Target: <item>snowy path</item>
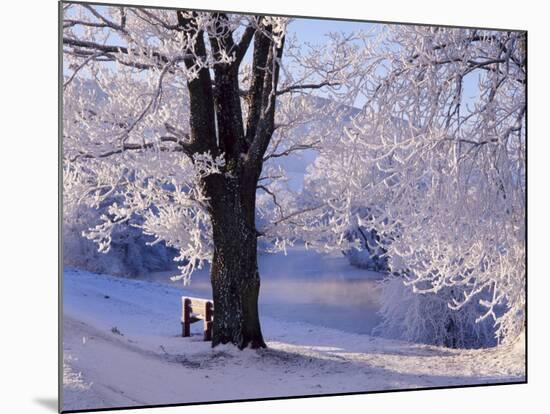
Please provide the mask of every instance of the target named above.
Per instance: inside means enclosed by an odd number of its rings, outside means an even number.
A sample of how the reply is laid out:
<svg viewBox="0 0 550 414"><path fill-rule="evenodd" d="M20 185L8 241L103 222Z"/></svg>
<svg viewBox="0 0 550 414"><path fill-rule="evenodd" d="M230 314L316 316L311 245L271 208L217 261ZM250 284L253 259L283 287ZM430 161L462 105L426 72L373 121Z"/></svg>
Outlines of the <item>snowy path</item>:
<svg viewBox="0 0 550 414"><path fill-rule="evenodd" d="M64 283L64 409L142 405L314 394L499 382L515 382L523 380L524 349L521 340L516 345L497 349L463 351L406 343L339 331L301 323L286 322L267 317L261 318L269 349L239 351L230 346L212 348L200 339L200 324L193 325L195 335L190 338L179 338L180 327L178 319L182 290L157 283L123 279L66 269Z"/></svg>

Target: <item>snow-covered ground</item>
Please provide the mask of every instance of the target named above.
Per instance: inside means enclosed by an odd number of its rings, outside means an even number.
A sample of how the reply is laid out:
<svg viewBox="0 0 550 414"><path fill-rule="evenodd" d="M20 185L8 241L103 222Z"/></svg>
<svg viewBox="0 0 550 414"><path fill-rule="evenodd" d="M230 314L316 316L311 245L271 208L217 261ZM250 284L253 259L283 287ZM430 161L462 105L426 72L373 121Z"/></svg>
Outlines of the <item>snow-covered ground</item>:
<svg viewBox="0 0 550 414"><path fill-rule="evenodd" d="M291 294L298 287L285 285L302 259L304 266L317 258L299 250L286 266L284 260L271 267L269 261L278 258L268 256L261 259L263 270L262 294L267 297L263 300L262 325L269 349L238 351L230 345L213 348L201 338L201 323L193 324L191 338L180 338L181 294L196 292L152 280L133 280L95 274L74 269L66 269L64 276L64 321L63 325L64 381L63 410L256 398L470 384L516 382L524 380L524 340L505 347L481 350L456 350L390 340L326 327L337 323L338 314L329 316L330 322L323 325L323 314L305 322L300 314L269 312L269 302L275 309L279 300L289 296L294 299L282 303L281 307L300 298L312 304L322 298L348 294L351 306L361 300L353 284L358 278L375 279L377 275L343 266L335 256L317 264L315 275L322 282L324 275L333 274L327 281L336 286L336 280L348 281L332 295L315 290L313 280L309 281L311 292L303 286L307 279L295 282L301 284L301 295ZM195 281L198 290L203 282L200 273ZM277 274L270 273L269 269L277 269Z"/></svg>

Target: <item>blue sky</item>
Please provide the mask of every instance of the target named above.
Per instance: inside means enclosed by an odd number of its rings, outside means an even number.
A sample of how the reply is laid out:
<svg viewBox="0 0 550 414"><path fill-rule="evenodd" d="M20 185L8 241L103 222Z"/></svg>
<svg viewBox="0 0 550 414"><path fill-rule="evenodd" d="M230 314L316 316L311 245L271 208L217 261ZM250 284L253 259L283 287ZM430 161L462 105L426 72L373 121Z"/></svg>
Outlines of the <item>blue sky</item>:
<svg viewBox="0 0 550 414"><path fill-rule="evenodd" d="M288 31L289 36L295 35L300 43L322 43L326 41L325 34L332 32L338 32L349 33L360 30L367 31L371 30L377 26L381 27L387 24L379 23L361 22L308 18L295 18L289 26ZM471 102L478 93L478 78L473 76L469 76L464 79L463 85L464 89L465 104ZM118 44L122 44L119 37L116 34L111 36L112 43ZM244 60L251 59L251 47ZM105 12L106 7L98 7L98 11ZM361 99L355 104L361 107L363 99Z"/></svg>
<svg viewBox="0 0 550 414"><path fill-rule="evenodd" d="M375 25L371 23L361 22L354 22L331 20L310 19L302 18L297 18L290 24L288 29L290 34L295 34L300 41L313 43L322 42L325 34L331 32L342 32L349 33L355 31L362 30L366 31L371 29Z"/></svg>
<svg viewBox="0 0 550 414"><path fill-rule="evenodd" d="M367 31L371 30L376 27L384 26L387 24L364 22L356 22L307 18L296 18L288 27L289 34L295 34L300 42L322 43L326 34L332 32L340 32L349 33L360 30ZM479 91L477 75L470 75L464 78L463 83L464 96L463 97L465 104L472 103L478 95ZM356 103L359 107L364 99L361 99Z"/></svg>

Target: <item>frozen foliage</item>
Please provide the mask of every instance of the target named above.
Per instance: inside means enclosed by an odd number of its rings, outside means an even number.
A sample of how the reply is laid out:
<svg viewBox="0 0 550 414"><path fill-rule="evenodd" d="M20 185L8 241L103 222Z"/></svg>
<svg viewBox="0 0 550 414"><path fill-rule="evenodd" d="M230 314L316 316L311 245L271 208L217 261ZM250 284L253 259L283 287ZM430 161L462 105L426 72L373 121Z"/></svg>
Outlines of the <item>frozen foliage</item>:
<svg viewBox="0 0 550 414"><path fill-rule="evenodd" d="M103 210L98 223L84 233L104 252L111 250L117 229L127 224L179 251L180 277L187 281L193 271L212 259L212 200L207 197L204 184L209 181L232 181L244 167L257 166L256 233L271 250L282 250L300 239L319 251L362 251L369 245L359 230L365 230L372 236L377 266L388 267L410 291L419 295L414 320L401 321L408 308L401 302L388 303L384 312L390 328L412 323L410 337L455 346L473 346L484 339L471 322L493 326L498 341L516 338L525 323L525 33L391 25L375 26L370 33L329 34L325 44L301 46L294 37L285 35L289 19L279 18L69 4L64 7L64 170L70 179L64 180L65 203L69 211L82 205ZM192 103L190 84L234 63L238 74L238 99L231 120L216 118L210 134L196 135L204 118ZM318 154L300 189L293 188L278 158L307 151ZM251 67L245 53L256 32L266 36L271 65ZM244 125L255 133L233 146L227 125ZM449 319L424 314L442 307L453 316L455 337L447 339ZM253 89L261 74L266 90L259 95ZM219 97L224 91L208 82L208 91ZM419 327L428 322L440 324L423 334ZM351 260L364 266L364 258L356 257ZM220 106L215 113L226 114Z"/></svg>
<svg viewBox="0 0 550 414"><path fill-rule="evenodd" d="M66 218L83 205L103 210L98 222L85 232L85 236L96 243L100 252L110 252L121 227L132 226L151 238L150 244L163 243L178 250L182 278L187 279L195 267L210 259L212 251L207 201L199 181L210 174L220 174L224 163L223 156L213 156L207 151L189 149L189 104L187 84L198 77L200 69L235 59L222 53L205 60L202 54L193 48L196 37L219 29L213 16L207 13L193 15L183 12L112 7L94 7L86 5L66 5L64 24L64 57L66 74L64 85L64 169L74 180L64 179ZM255 19L233 16L223 23L230 29L257 23ZM193 30L183 30L180 23L191 19L195 26ZM116 46L104 46L110 35L115 37Z"/></svg>
<svg viewBox="0 0 550 414"><path fill-rule="evenodd" d="M178 252L162 243L151 246L152 237L143 234L141 230L130 223L119 226L113 233L110 249L107 253L98 252L97 244L83 236L100 221L100 216L106 213L105 208L96 209L81 205L74 210L72 215L65 214L63 231L64 253L64 264L96 272L110 272L117 275L137 276L156 271L175 269L174 259Z"/></svg>
<svg viewBox="0 0 550 414"><path fill-rule="evenodd" d="M223 175L230 178L241 165L254 162L265 163L258 187L259 194L267 195L277 220L285 217L274 193L280 189L284 192L286 176L272 160L297 152L315 148L331 130L314 126L342 103L352 103L357 95L361 81L349 82L359 76L361 57L367 51L352 42L361 39L332 35L328 47L319 44L304 51L294 38L284 38L289 19L266 16L248 16L125 7L103 7L69 4L64 7L64 101L63 128L66 220L82 206L102 210L98 221L83 234L96 243L100 252L111 252L118 229L133 227L152 237L152 244L163 242L179 251L180 277L188 282L193 270L212 260L211 200L206 196L204 184L208 176ZM256 119L264 129L270 109L277 105L272 135L256 136L246 152L234 155L223 150L219 118L213 137L197 136L198 127L192 121L191 84L206 73L234 64L239 71L240 103L243 119ZM281 67L277 88L271 86L264 112L251 118L254 80L259 71L275 72L275 64ZM252 67L245 53L257 33L269 40L272 67ZM313 93L321 88L330 99L322 106L313 104ZM274 241L275 248L284 248L285 242L273 237L266 228L260 228L266 242ZM260 204L257 214L273 225L271 213L266 213ZM273 58L284 45L286 53L283 61ZM213 86L213 94L221 93Z"/></svg>
<svg viewBox="0 0 550 414"><path fill-rule="evenodd" d="M207 237L209 222L200 198L200 191L193 191L192 186L196 186L197 177L215 169L215 162L207 156L197 158L197 169L180 168L171 181L162 181L161 165L153 165L152 171L147 169L147 159L138 156L132 162L136 163L134 168L130 169L127 164L109 165L99 165L94 169L83 169L74 174L79 185L73 185L70 192L66 188L72 185L66 174L64 182L65 188L64 213L67 239L65 243L78 249L89 249L89 244L71 239L80 233L99 246L99 252L110 254L113 249L125 248L126 253L121 259L132 264L138 270L155 270L155 261L174 256L163 244L180 250L176 259L183 263L182 268L191 270L210 256L211 245ZM69 263L85 256L88 269L97 258L97 265L114 266L121 257L120 253L113 255L114 260L102 259L88 253L68 250L64 253ZM145 241L154 248L149 250L144 248ZM83 207L85 201L95 209ZM83 228L91 223L96 225L91 228ZM127 265L120 269L132 270ZM189 261L192 256L197 262Z"/></svg>
<svg viewBox="0 0 550 414"><path fill-rule="evenodd" d="M309 178L312 188L312 210L308 217L302 215L303 233L323 248L346 245L344 234L352 225L372 229L380 235L392 272L403 282L408 288L389 290L383 314L387 320L387 327L405 337L458 346L480 345L486 335L484 327L473 328L473 323L494 324L495 338L500 341L516 338L524 325L525 311L525 39L524 33L492 32L476 30L391 26L381 33L377 66L365 89L366 105L344 128L346 133L323 147ZM446 315L455 312L453 329L447 327L450 319L431 313L437 309ZM413 300L408 291L424 295ZM397 301L395 296L403 295L411 300ZM369 207L366 215L358 206ZM449 331L457 333L453 339L449 339Z"/></svg>
<svg viewBox="0 0 550 414"><path fill-rule="evenodd" d="M493 320L489 318L480 321L476 320L484 311L483 307L476 301L472 300L467 302L458 311L449 307L449 303L457 299L461 290L454 287L444 287L437 293L415 293L411 287L404 284L402 278L396 277L388 277L382 284L380 301L382 305L379 312L383 318L383 322L375 328L373 333L388 337L455 348L479 348L497 345L496 328ZM479 298L487 298L487 292L481 292ZM498 314L502 316L502 309Z"/></svg>
<svg viewBox="0 0 550 414"><path fill-rule="evenodd" d="M388 258L386 250L383 246L382 241L375 230L369 230L358 225L357 228L349 231L348 238L355 240L359 239L360 243L358 247L353 247L344 252L351 265L361 268L380 272L389 270L388 263Z"/></svg>

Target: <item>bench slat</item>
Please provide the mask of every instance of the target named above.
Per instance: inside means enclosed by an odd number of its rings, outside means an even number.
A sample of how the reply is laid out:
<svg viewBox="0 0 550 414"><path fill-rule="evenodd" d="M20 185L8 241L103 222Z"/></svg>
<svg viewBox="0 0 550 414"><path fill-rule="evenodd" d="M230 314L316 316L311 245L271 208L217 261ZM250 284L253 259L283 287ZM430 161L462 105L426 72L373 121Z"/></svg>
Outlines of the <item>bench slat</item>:
<svg viewBox="0 0 550 414"><path fill-rule="evenodd" d="M204 299L189 297L182 297L182 305L184 305L184 302L187 298L190 302L191 312L197 314L204 315L205 311L206 303L212 303L212 302L213 301ZM212 305L211 304L213 310L213 304Z"/></svg>
<svg viewBox="0 0 550 414"><path fill-rule="evenodd" d="M212 301L202 299L190 298L191 300L191 304L192 312L204 314L206 304Z"/></svg>

